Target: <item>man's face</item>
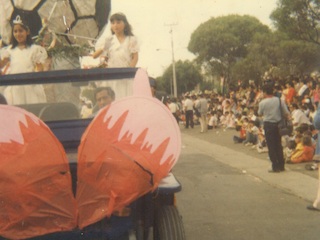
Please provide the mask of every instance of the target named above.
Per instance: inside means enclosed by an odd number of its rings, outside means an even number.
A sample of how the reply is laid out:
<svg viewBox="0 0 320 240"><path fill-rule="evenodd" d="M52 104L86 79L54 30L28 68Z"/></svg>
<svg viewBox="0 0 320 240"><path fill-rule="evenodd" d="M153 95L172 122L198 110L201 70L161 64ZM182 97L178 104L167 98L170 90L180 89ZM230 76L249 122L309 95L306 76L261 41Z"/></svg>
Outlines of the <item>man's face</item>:
<svg viewBox="0 0 320 240"><path fill-rule="evenodd" d="M96 101L100 110L102 108L107 105L108 105L112 102L113 102L114 98L113 100L112 97L108 95L108 91L107 90L103 90L99 92L96 95Z"/></svg>

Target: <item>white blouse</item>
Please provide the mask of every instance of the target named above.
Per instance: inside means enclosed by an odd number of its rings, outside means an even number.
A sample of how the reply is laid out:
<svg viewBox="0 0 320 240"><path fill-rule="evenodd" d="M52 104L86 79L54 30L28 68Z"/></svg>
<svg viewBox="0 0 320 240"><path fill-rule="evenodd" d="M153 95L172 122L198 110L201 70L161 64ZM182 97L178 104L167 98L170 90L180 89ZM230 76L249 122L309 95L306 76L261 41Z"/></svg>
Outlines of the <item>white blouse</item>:
<svg viewBox="0 0 320 240"><path fill-rule="evenodd" d="M9 55L10 57L10 69L8 73L9 74L21 73L30 72L34 72L35 70L36 64L40 63L43 64L47 58L47 54L46 50L42 47L34 44L29 47L27 47L23 49L16 47L12 49L10 45L5 51L7 51L8 52L3 55Z"/></svg>
<svg viewBox="0 0 320 240"><path fill-rule="evenodd" d="M131 57L132 53L136 53L139 51L139 47L137 39L135 36L126 36L125 40L121 43L119 42L118 38L114 35L107 37L105 43L104 48L104 52L103 54L107 56L108 60L108 67L113 68L130 67Z"/></svg>

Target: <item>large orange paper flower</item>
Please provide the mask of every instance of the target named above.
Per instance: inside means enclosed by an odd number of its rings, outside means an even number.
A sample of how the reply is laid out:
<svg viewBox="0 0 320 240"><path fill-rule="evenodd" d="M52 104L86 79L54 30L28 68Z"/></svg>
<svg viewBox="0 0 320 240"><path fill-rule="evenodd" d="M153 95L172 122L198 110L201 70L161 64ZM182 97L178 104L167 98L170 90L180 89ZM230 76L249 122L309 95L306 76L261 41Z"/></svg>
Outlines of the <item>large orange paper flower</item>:
<svg viewBox="0 0 320 240"><path fill-rule="evenodd" d="M78 153L78 180L76 197L79 210L79 227L82 228L109 216L115 211L120 211L126 206L141 196L157 188L160 180L166 176L178 159L181 145L179 128L171 113L163 103L147 94L135 94L134 96L121 99L102 109L89 126L83 135ZM135 82L143 81L144 75L138 72ZM150 87L146 88L150 93ZM138 87L133 89L144 89Z"/></svg>
<svg viewBox="0 0 320 240"><path fill-rule="evenodd" d="M47 126L35 116L21 109L12 106L0 105L0 235L6 238L13 239L23 239L55 232L71 230L77 226L77 217L76 203L73 196L71 184L71 179L68 162L64 150L59 142L51 132Z"/></svg>

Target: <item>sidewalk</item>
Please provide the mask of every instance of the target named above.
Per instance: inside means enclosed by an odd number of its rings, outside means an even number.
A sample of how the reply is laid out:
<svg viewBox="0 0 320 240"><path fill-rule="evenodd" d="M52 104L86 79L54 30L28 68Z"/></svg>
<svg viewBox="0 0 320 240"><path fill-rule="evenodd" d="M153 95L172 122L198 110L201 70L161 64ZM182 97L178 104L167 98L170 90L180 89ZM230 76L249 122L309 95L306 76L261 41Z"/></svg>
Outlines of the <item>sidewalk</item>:
<svg viewBox="0 0 320 240"><path fill-rule="evenodd" d="M241 170L243 174L249 174L256 177L261 180L267 182L271 185L289 192L303 199L313 202L316 196L318 187L318 171L309 171L305 169L305 164L286 165L286 171L281 173L268 173L268 169L272 168L267 153L259 154L256 150L241 144L234 144L232 140L233 135L239 134L235 130L231 129L224 131L221 129L210 130L205 133L200 133L200 129L198 125L193 129L185 129L181 125L182 143L182 148L191 147L200 152L208 154L216 160L228 165L231 167Z"/></svg>

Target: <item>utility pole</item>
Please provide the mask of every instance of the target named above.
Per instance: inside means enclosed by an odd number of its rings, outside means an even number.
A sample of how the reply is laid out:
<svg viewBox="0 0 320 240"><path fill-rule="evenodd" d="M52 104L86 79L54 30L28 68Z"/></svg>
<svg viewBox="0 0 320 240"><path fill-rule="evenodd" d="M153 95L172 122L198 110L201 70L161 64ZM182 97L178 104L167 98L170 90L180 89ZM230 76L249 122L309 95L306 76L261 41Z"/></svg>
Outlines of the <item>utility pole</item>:
<svg viewBox="0 0 320 240"><path fill-rule="evenodd" d="M173 79L173 84L174 96L176 99L177 95L177 87L176 70L175 66L174 49L173 32L173 26L179 25L177 23L173 23L171 24L166 24L164 25L170 27L171 41L172 60Z"/></svg>

